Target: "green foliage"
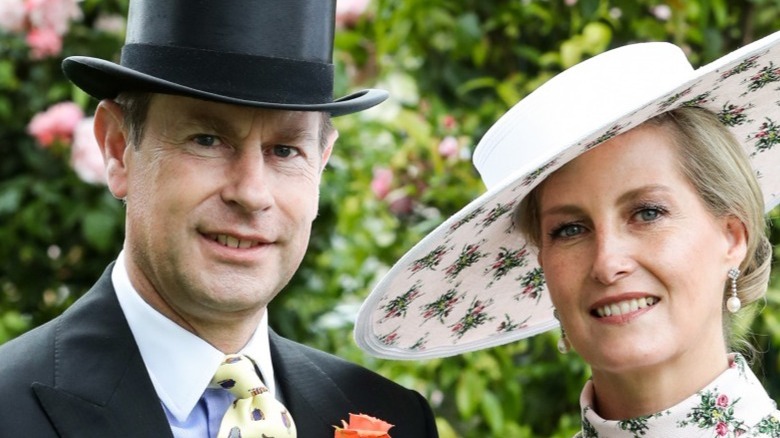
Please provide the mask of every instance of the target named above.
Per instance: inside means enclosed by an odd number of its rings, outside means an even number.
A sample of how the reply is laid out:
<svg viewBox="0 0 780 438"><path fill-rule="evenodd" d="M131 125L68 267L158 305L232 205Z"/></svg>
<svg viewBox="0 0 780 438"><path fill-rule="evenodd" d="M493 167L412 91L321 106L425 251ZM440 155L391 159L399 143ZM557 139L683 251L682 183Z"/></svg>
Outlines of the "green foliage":
<svg viewBox="0 0 780 438"><path fill-rule="evenodd" d="M32 61L22 35L5 34L0 32L0 154L0 246L0 332L0 342L48 320L60 313L90 286L115 256L121 245L124 218L122 206L103 187L91 186L79 180L68 164L69 152L67 144L55 144L49 149L43 149L27 134L26 127L33 115L56 103L72 99L79 93L82 101L94 108L95 102L90 102L64 79L60 69L60 57ZM89 29L98 14L96 1L84 2L84 21L74 26L66 37L63 56L78 53L111 58L117 53L123 39L120 35L110 35ZM100 13L125 11L126 4L104 1L100 3Z"/></svg>
<svg viewBox="0 0 780 438"><path fill-rule="evenodd" d="M271 324L282 334L358 362L424 394L433 404L442 437L570 437L579 427L578 394L589 370L575 354L560 356L555 348L556 334L543 335L514 344L452 358L413 362L386 361L365 356L351 341L352 320L368 291L399 257L439 223L485 190L468 157L487 128L514 103L563 69L604 50L635 41L664 40L683 46L696 66L780 28L780 4L775 0L702 0L661 2L648 0L511 1L375 0L358 21L338 30L336 39L337 97L364 86L390 89L393 98L373 110L333 120L341 134L322 185L320 218L315 222L309 253L289 287L272 303ZM0 33L0 247L0 343L54 317L89 287L121 248L124 208L103 188L82 183L69 168L67 145L43 150L24 131L32 115L59 101L74 100L90 114L96 103L68 83L58 69L62 57L77 54L116 60L123 37L94 28L97 17L126 11L127 0L86 0L81 3L85 18L72 26L60 57L32 62L22 36ZM771 394L780 395L780 320L774 310L780 303L780 281L775 274L765 307L751 323L758 349L766 351L761 362ZM392 170L391 191L381 200L369 189L375 169ZM456 140L459 150L453 157L440 154L438 145L448 136ZM771 242L780 243L780 233L775 225Z"/></svg>

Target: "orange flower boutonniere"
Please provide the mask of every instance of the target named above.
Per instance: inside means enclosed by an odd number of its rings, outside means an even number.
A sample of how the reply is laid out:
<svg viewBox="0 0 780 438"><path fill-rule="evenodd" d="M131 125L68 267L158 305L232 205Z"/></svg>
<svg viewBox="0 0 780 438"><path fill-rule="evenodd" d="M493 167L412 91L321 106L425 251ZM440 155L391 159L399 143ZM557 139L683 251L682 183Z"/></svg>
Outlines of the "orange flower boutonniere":
<svg viewBox="0 0 780 438"><path fill-rule="evenodd" d="M391 438L388 432L393 425L379 419L363 414L350 414L349 423L342 420L343 427L335 426L334 438Z"/></svg>

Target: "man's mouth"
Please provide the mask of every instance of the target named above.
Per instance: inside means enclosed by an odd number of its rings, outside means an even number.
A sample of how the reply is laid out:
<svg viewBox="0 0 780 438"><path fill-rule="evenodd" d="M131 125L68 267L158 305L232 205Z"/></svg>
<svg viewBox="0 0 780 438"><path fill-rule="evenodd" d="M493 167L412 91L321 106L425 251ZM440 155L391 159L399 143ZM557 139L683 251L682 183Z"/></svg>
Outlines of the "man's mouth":
<svg viewBox="0 0 780 438"><path fill-rule="evenodd" d="M619 316L628 314L644 308L653 306L660 301L658 298L649 296L647 297L637 298L620 301L602 306L595 309L592 312L595 316L600 317Z"/></svg>
<svg viewBox="0 0 780 438"><path fill-rule="evenodd" d="M262 242L254 240L239 238L230 235L222 234L210 234L206 236L206 237L226 247L235 248L239 248L243 249L248 248L252 248L258 246L262 244Z"/></svg>

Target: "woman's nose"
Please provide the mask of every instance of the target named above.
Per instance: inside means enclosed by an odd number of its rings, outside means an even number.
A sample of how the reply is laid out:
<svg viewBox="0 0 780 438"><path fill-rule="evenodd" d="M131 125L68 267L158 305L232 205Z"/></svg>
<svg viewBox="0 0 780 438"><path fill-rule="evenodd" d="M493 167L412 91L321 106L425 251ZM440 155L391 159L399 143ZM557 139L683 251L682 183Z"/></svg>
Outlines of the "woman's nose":
<svg viewBox="0 0 780 438"><path fill-rule="evenodd" d="M630 239L613 230L603 231L599 230L596 234L595 245L591 270L591 277L595 280L606 285L611 284L628 275L634 270L636 263L632 256L631 245Z"/></svg>

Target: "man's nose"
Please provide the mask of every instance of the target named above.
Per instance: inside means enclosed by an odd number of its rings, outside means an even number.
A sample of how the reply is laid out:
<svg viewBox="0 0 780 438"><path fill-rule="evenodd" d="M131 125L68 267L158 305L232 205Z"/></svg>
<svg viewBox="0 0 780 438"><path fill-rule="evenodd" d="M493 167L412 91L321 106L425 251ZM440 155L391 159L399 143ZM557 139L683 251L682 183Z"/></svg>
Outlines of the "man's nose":
<svg viewBox="0 0 780 438"><path fill-rule="evenodd" d="M267 164L262 150L241 153L230 165L227 176L228 182L222 190L222 200L229 204L234 204L249 212L261 211L270 208L274 202L273 191L274 177Z"/></svg>

